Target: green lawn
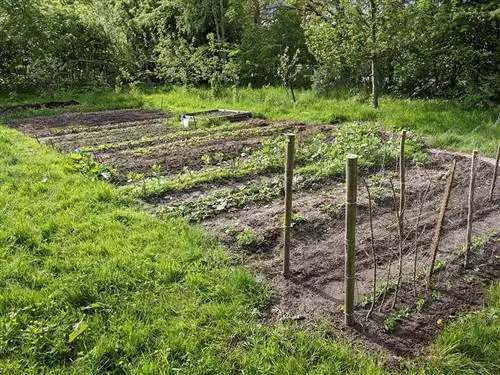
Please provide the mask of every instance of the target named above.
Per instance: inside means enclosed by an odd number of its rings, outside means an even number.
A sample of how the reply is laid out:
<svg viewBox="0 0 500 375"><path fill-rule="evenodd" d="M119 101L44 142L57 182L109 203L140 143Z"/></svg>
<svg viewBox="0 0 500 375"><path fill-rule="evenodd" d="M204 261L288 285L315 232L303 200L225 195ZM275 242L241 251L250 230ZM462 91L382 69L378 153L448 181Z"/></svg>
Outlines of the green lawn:
<svg viewBox="0 0 500 375"><path fill-rule="evenodd" d="M92 182L82 175L71 173L65 168L65 159L54 151L19 133L0 125L0 374L58 373L91 374L109 373L158 374L384 374L383 356L364 352L350 344L331 339L331 327L322 324L313 331L306 332L286 324L270 327L260 324L260 316L270 292L266 286L256 282L247 270L236 265L230 254L197 228L175 220L161 221L137 210L134 203L123 198L112 185L102 182ZM484 374L499 372L498 356L500 337L500 289L498 285L491 289L489 305L480 313L472 314L449 326L432 346L428 357L406 363L403 373L451 374L456 373ZM85 109L113 107L126 103L157 106L161 97L176 113L181 111L183 102L207 92L200 90L189 91L182 97L182 88L169 93L91 94L76 96ZM292 120L327 121L321 115L302 112L306 105L290 106L276 88L261 94L282 98ZM346 117L374 113L371 109L346 99L341 102ZM255 110L244 105L250 98L238 102L211 101L205 104ZM264 99L261 113L273 118L279 118L271 103ZM390 103L404 103L386 99L378 116L389 112ZM202 98L197 98L186 110L196 109ZM488 119L488 112L478 112L477 118ZM299 102L311 96L307 93L299 93ZM110 95L109 102L100 102ZM335 103L324 99L323 104Z"/></svg>

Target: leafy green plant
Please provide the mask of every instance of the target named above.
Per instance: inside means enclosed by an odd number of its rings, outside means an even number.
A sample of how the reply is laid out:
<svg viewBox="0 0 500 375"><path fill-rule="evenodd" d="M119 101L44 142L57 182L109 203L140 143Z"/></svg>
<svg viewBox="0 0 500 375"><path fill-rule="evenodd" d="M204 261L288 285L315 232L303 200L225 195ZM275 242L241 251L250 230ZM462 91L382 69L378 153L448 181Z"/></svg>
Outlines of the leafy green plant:
<svg viewBox="0 0 500 375"><path fill-rule="evenodd" d="M416 303L415 306L415 308L417 312L421 311L424 306L426 302L427 301L423 298L419 298Z"/></svg>
<svg viewBox="0 0 500 375"><path fill-rule="evenodd" d="M81 173L94 180L111 180L116 172L113 168L105 164L100 163L93 159L91 155L81 152L77 150L66 157L66 162L65 166L67 171L73 172L77 172Z"/></svg>
<svg viewBox="0 0 500 375"><path fill-rule="evenodd" d="M250 246L254 243L256 239L253 230L250 228L245 228L243 231L236 236L236 242L238 246L242 247L246 247Z"/></svg>
<svg viewBox="0 0 500 375"><path fill-rule="evenodd" d="M208 166L211 164L211 160L212 160L209 154L203 154L200 159L203 165Z"/></svg>
<svg viewBox="0 0 500 375"><path fill-rule="evenodd" d="M384 320L383 325L385 331L389 333L394 333L396 329L398 322L402 321L403 320L407 317L408 317L410 313L410 309L408 308L404 308L393 312Z"/></svg>

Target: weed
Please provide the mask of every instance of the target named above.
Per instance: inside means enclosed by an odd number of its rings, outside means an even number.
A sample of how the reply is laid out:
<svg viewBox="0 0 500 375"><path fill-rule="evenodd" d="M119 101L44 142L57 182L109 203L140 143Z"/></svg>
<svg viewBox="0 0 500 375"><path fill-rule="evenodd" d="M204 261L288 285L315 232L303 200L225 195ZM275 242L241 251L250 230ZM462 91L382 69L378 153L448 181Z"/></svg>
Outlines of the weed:
<svg viewBox="0 0 500 375"><path fill-rule="evenodd" d="M432 300L437 301L439 301L441 298L441 293L438 291L433 291L431 295Z"/></svg>
<svg viewBox="0 0 500 375"><path fill-rule="evenodd" d="M421 311L424 306L426 302L427 301L423 298L419 298L416 303L415 306L416 311L419 312Z"/></svg>
<svg viewBox="0 0 500 375"><path fill-rule="evenodd" d="M245 228L243 231L236 236L236 241L238 246L241 247L248 247L252 245L255 241L256 239L253 230L250 228Z"/></svg>
<svg viewBox="0 0 500 375"><path fill-rule="evenodd" d="M389 333L394 333L396 329L398 323L405 319L405 318L409 316L410 312L410 308L404 308L393 312L384 320L383 325L385 331Z"/></svg>
<svg viewBox="0 0 500 375"><path fill-rule="evenodd" d="M100 163L94 160L89 154L81 152L78 150L67 156L65 166L68 171L81 173L85 175L91 179L106 180L111 180L116 172L113 168L105 164Z"/></svg>

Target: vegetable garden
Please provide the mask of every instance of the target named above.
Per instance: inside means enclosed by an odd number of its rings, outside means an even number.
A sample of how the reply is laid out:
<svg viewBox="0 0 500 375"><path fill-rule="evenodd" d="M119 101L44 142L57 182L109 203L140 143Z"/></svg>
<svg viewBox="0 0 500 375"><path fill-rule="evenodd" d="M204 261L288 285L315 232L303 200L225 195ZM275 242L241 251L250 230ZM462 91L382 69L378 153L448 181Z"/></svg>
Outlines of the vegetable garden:
<svg viewBox="0 0 500 375"><path fill-rule="evenodd" d="M484 285L500 277L499 248L500 197L498 181L493 199L489 200L494 163L484 158L478 163L476 178L473 249L469 267L462 268L469 188L470 160L469 156L428 149L415 135L410 134L405 146L406 182L404 219L398 234L398 201L401 191L398 185L399 135L383 131L378 124L369 122L313 125L250 119L234 123L213 120L198 123L190 128L182 128L175 116L160 111L146 110L127 110L84 114L64 114L52 117L16 120L9 124L67 155L67 169L87 174L90 178L111 180L125 196L140 199L144 208L160 218L179 216L204 227L232 250L238 260L248 266L256 278L271 285L274 293L265 315L266 322L294 321L307 326L324 316L340 323L342 317L344 286L345 189L344 166L346 154L358 154L359 172L356 259L356 319L359 323L352 332L365 344L385 347L399 355L418 354L441 326L461 311L480 307ZM296 133L296 148L293 188L291 275L285 279L281 273L281 252L283 225L283 166L285 154L285 133ZM433 288L427 291L425 279L432 256L430 249L437 215L453 159L457 165L440 241ZM402 273L402 283L394 295L398 272Z"/></svg>

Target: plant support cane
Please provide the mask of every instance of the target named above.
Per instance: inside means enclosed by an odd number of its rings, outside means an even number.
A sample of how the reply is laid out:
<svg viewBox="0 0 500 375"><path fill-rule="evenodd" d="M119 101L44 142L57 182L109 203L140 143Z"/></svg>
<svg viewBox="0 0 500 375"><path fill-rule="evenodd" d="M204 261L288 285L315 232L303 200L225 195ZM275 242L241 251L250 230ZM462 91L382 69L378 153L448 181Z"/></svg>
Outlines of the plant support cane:
<svg viewBox="0 0 500 375"><path fill-rule="evenodd" d="M291 239L292 205L292 193L293 171L295 147L295 134L286 134L286 149L285 172L285 207L284 238L283 261L283 273L284 277L288 277L290 272L290 247Z"/></svg>
<svg viewBox="0 0 500 375"><path fill-rule="evenodd" d="M497 180L498 166L500 158L500 144L497 148L497 151L496 156L494 169L492 181L490 190L489 201L491 202L493 199L496 181Z"/></svg>
<svg viewBox="0 0 500 375"><path fill-rule="evenodd" d="M467 229L465 259L464 263L464 267L468 267L470 251L472 246L472 228L473 214L474 196L476 173L476 164L478 152L477 150L474 150L472 154L471 163L471 169L469 189L468 205Z"/></svg>
<svg viewBox="0 0 500 375"><path fill-rule="evenodd" d="M355 323L353 314L354 306L355 272L355 237L356 215L357 193L357 156L351 154L347 156L346 169L346 181L347 185L346 202L346 226L345 231L346 235L345 244L345 324L352 327Z"/></svg>
<svg viewBox="0 0 500 375"><path fill-rule="evenodd" d="M454 160L450 171L445 191L438 218L432 243L431 250L432 257L427 278L427 290L431 289L432 285L432 275L433 273L439 245L442 227L444 221L445 213L448 203L454 177L456 166L456 160Z"/></svg>

